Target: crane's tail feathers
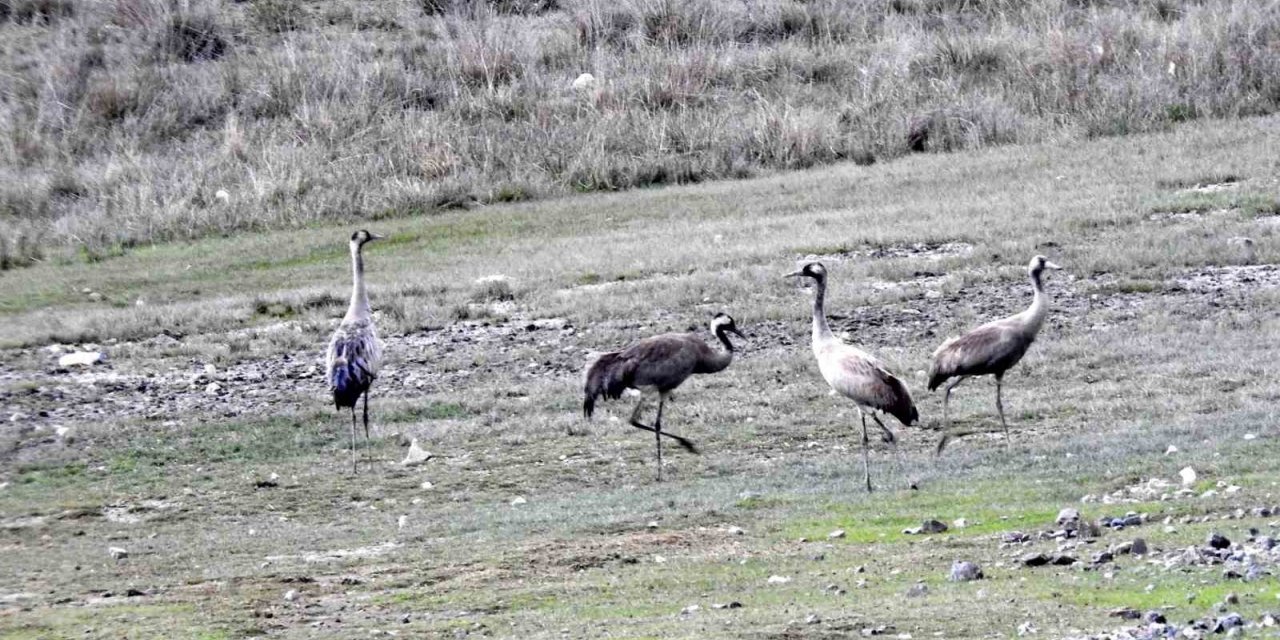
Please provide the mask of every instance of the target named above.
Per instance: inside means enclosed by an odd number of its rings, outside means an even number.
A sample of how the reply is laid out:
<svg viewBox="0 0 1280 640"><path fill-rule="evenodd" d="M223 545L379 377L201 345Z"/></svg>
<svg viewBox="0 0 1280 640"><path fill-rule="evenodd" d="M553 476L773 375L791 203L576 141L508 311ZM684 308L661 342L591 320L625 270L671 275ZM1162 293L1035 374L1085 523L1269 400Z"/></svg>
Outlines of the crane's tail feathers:
<svg viewBox="0 0 1280 640"><path fill-rule="evenodd" d="M584 379L584 402L583 406L584 416L589 419L593 412L596 399L602 397L606 399L618 399L630 385L634 372L634 366L629 362L621 358L617 351L601 355L586 368Z"/></svg>

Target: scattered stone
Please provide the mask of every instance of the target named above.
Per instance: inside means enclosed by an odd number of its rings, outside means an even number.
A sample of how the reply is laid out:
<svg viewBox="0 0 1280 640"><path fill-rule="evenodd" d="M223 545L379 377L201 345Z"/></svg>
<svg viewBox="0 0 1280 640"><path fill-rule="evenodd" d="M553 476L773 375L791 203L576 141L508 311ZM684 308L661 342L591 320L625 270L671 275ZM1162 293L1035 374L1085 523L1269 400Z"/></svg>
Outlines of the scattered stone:
<svg viewBox="0 0 1280 640"><path fill-rule="evenodd" d="M1109 611L1108 616L1129 620L1136 620L1140 618L1142 614L1136 610L1131 608L1124 607Z"/></svg>
<svg viewBox="0 0 1280 640"><path fill-rule="evenodd" d="M1239 595L1233 592L1229 592L1224 599L1225 604L1239 604Z"/></svg>
<svg viewBox="0 0 1280 640"><path fill-rule="evenodd" d="M76 366L92 366L105 362L105 356L102 352L92 351L77 351L60 356L58 362L58 366L64 368Z"/></svg>
<svg viewBox="0 0 1280 640"><path fill-rule="evenodd" d="M398 519L398 529L402 530L406 527L408 523L408 519L407 515L400 515Z"/></svg>
<svg viewBox="0 0 1280 640"><path fill-rule="evenodd" d="M1033 552L1024 555L1019 559L1019 563L1027 567L1036 567L1045 565L1050 562L1050 558L1043 553Z"/></svg>
<svg viewBox="0 0 1280 640"><path fill-rule="evenodd" d="M512 506L517 506L522 505L527 503L527 500L522 496L518 496L514 498L508 503Z"/></svg>
<svg viewBox="0 0 1280 640"><path fill-rule="evenodd" d="M659 528L659 523L656 521L650 521L646 524L646 528L651 529L651 530Z"/></svg>
<svg viewBox="0 0 1280 640"><path fill-rule="evenodd" d="M1134 555L1140 555L1145 556L1150 552L1147 544L1143 538L1135 538L1131 544L1130 553Z"/></svg>
<svg viewBox="0 0 1280 640"><path fill-rule="evenodd" d="M1277 626L1280 622L1274 614L1270 613L1264 613L1259 620L1259 624L1264 627L1272 627Z"/></svg>
<svg viewBox="0 0 1280 640"><path fill-rule="evenodd" d="M205 388L205 394L211 396L217 396L222 394L223 389L222 385L216 382L210 382Z"/></svg>
<svg viewBox="0 0 1280 640"><path fill-rule="evenodd" d="M1092 560L1091 559L1092 564L1097 565L1113 562L1114 558L1113 552L1108 551L1103 551L1093 555Z"/></svg>
<svg viewBox="0 0 1280 640"><path fill-rule="evenodd" d="M1152 610L1145 613L1143 617L1143 621L1148 624L1164 624L1167 622L1166 618L1162 612L1157 610Z"/></svg>
<svg viewBox="0 0 1280 640"><path fill-rule="evenodd" d="M846 531L838 529L829 533L827 537L829 539L840 539L846 537Z"/></svg>
<svg viewBox="0 0 1280 640"><path fill-rule="evenodd" d="M283 596L284 600L290 602L294 602L298 600L300 596L299 592L290 588Z"/></svg>
<svg viewBox="0 0 1280 640"><path fill-rule="evenodd" d="M1178 452L1180 450L1176 446L1171 444L1166 449L1165 455L1172 455Z"/></svg>
<svg viewBox="0 0 1280 640"><path fill-rule="evenodd" d="M1031 536L1025 533L1019 531L1005 532L1001 536L1001 542L1009 544L1019 544L1030 540Z"/></svg>
<svg viewBox="0 0 1280 640"><path fill-rule="evenodd" d="M746 530L740 527L736 526L729 526L726 531L731 535L736 535L740 536L746 534Z"/></svg>
<svg viewBox="0 0 1280 640"><path fill-rule="evenodd" d="M130 555L128 553L125 549L118 547L109 547L108 552L110 557L118 561L126 558Z"/></svg>
<svg viewBox="0 0 1280 640"><path fill-rule="evenodd" d="M1207 546L1213 549L1228 549L1231 545L1230 540L1224 536L1216 532L1212 532L1208 537L1206 541Z"/></svg>
<svg viewBox="0 0 1280 640"><path fill-rule="evenodd" d="M1197 473L1192 467L1188 466L1179 471L1179 475L1184 486L1189 486L1195 483L1197 477Z"/></svg>
<svg viewBox="0 0 1280 640"><path fill-rule="evenodd" d="M596 81L594 76L590 73L582 73L572 81L571 85L574 90L582 90L590 88L594 85Z"/></svg>
<svg viewBox="0 0 1280 640"><path fill-rule="evenodd" d="M700 609L699 605L695 604L691 604L683 608L680 613L684 615L692 614Z"/></svg>
<svg viewBox="0 0 1280 640"><path fill-rule="evenodd" d="M930 519L923 522L921 526L902 530L902 533L906 535L935 534L944 532L949 529L946 524L934 519Z"/></svg>
<svg viewBox="0 0 1280 640"><path fill-rule="evenodd" d="M1057 525L1068 530L1073 530L1078 528L1080 517L1079 510L1070 507L1061 509L1055 521Z"/></svg>
<svg viewBox="0 0 1280 640"><path fill-rule="evenodd" d="M806 616L805 621L806 624L817 624L821 622L821 618L815 613L811 613Z"/></svg>
<svg viewBox="0 0 1280 640"><path fill-rule="evenodd" d="M908 597L922 597L928 593L928 586L922 582L917 582L908 589L905 594Z"/></svg>
<svg viewBox="0 0 1280 640"><path fill-rule="evenodd" d="M785 584L791 582L792 578L788 576L775 575L771 575L767 580L767 584Z"/></svg>
<svg viewBox="0 0 1280 640"><path fill-rule="evenodd" d="M54 430L56 437L64 443L69 444L75 442L75 430L71 427L61 425L57 425Z"/></svg>
<svg viewBox="0 0 1280 640"><path fill-rule="evenodd" d="M1034 626L1031 621L1025 621L1017 627L1017 635L1021 637L1029 635L1033 635L1038 633L1038 628Z"/></svg>
<svg viewBox="0 0 1280 640"><path fill-rule="evenodd" d="M967 561L956 561L951 568L948 578L949 581L958 582L964 582L976 580L984 578L984 575L980 567L975 563Z"/></svg>
<svg viewBox="0 0 1280 640"><path fill-rule="evenodd" d="M952 526L958 529L962 529L966 528L968 524L966 518L959 518L953 521Z"/></svg>
<svg viewBox="0 0 1280 640"><path fill-rule="evenodd" d="M410 440L410 444L405 459L400 463L405 466L412 466L421 464L431 459L434 456L429 452L421 448L416 438Z"/></svg>
<svg viewBox="0 0 1280 640"><path fill-rule="evenodd" d="M125 593L125 597L139 597L148 595L146 592L135 588L128 588Z"/></svg>
<svg viewBox="0 0 1280 640"><path fill-rule="evenodd" d="M1049 558L1050 564L1058 566L1067 566L1072 565L1078 562L1078 559L1072 556L1065 554L1056 554Z"/></svg>
<svg viewBox="0 0 1280 640"><path fill-rule="evenodd" d="M712 607L714 609L733 609L742 608L743 605L737 601L732 601L727 603L721 603L713 604Z"/></svg>
<svg viewBox="0 0 1280 640"><path fill-rule="evenodd" d="M864 637L868 637L884 635L894 630L895 627L884 625L873 627L865 627L861 629L861 633Z"/></svg>
<svg viewBox="0 0 1280 640"><path fill-rule="evenodd" d="M1223 633L1230 629L1244 626L1244 619L1238 614L1233 612L1217 619L1212 628L1212 633Z"/></svg>

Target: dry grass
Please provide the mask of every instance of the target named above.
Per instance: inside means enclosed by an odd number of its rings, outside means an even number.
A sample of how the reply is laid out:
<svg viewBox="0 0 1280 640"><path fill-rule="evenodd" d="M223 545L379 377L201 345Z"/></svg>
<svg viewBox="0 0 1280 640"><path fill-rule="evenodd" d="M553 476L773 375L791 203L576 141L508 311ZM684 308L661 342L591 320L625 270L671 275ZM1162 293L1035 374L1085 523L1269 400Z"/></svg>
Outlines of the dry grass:
<svg viewBox="0 0 1280 640"><path fill-rule="evenodd" d="M51 258L112 256L142 243L341 220L380 218L561 194L702 181L849 160L867 164L916 151L948 151L1015 142L1073 139L1159 129L1186 119L1268 113L1280 102L1280 9L1268 2L1033 2L705 0L359 2L124 0L83 4L42 0L0 2L0 195L0 254L5 268ZM584 71L597 77L593 86L575 90L570 83Z"/></svg>

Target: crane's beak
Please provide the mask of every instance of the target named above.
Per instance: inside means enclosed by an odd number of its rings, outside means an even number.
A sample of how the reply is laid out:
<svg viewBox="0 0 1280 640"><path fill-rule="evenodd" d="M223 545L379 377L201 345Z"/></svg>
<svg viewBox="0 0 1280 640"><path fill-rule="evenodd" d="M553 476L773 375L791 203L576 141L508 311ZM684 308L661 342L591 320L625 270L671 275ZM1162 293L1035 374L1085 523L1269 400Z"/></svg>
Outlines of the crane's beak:
<svg viewBox="0 0 1280 640"><path fill-rule="evenodd" d="M370 232L369 235L369 239L372 240L377 240L386 238L386 236L384 235L374 233Z"/></svg>
<svg viewBox="0 0 1280 640"><path fill-rule="evenodd" d="M735 327L731 327L725 330L731 333L746 341L747 337L743 334Z"/></svg>
<svg viewBox="0 0 1280 640"><path fill-rule="evenodd" d="M1049 269L1060 270L1064 268L1061 266L1051 262L1046 261L1044 266Z"/></svg>
<svg viewBox="0 0 1280 640"><path fill-rule="evenodd" d="M801 276L806 275L801 271L795 271L797 272L790 273L783 276L784 280L786 278Z"/></svg>

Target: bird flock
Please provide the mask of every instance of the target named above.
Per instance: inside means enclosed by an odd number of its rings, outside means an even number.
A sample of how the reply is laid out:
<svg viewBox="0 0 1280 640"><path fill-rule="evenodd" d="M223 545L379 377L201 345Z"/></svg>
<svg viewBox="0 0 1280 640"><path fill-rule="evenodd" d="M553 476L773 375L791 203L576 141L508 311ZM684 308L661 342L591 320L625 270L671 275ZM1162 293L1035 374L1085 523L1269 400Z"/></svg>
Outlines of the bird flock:
<svg viewBox="0 0 1280 640"><path fill-rule="evenodd" d="M723 372L734 360L735 346L728 336L746 339L731 316L718 312L710 322L710 331L724 349L712 348L698 333L668 333L646 338L620 350L600 354L586 365L583 384L583 416L590 420L598 400L616 400L632 389L640 395L628 421L631 426L654 434L656 451L656 478L662 480L662 439L669 438L691 453L699 452L691 440L662 429L663 410L673 391L693 375ZM881 413L894 417L905 426L918 424L920 416L907 385L874 355L837 337L829 326L825 312L828 272L821 262L811 262L784 277L809 278L813 283L811 346L821 376L833 392L853 401L861 421L864 481L868 492L873 490L870 473L868 415L878 428L885 442L896 443L894 432L879 418ZM1024 357L1047 317L1050 302L1043 285L1044 271L1062 269L1040 254L1030 260L1027 269L1034 293L1031 305L1023 312L982 325L962 335L948 339L933 352L926 385L931 392L946 383L943 401L943 428L935 453L940 454L950 439L975 432L950 430L949 400L952 391L967 378L992 375L996 384L996 408L1007 445L1009 433L1001 395L1004 375ZM378 374L382 353L364 281L363 246L383 237L360 229L351 236L352 291L348 310L330 339L326 355L326 376L336 409L351 411L351 469L356 473L357 405L361 403L366 441L369 437L369 392ZM658 406L651 425L641 422L646 394L658 396Z"/></svg>

